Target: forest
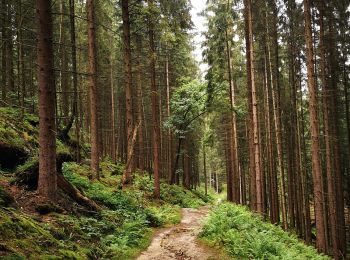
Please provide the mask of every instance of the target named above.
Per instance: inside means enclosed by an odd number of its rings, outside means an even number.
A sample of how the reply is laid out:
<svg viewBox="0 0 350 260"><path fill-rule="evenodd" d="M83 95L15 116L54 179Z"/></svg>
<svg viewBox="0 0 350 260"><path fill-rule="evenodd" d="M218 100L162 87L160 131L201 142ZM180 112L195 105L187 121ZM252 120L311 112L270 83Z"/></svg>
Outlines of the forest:
<svg viewBox="0 0 350 260"><path fill-rule="evenodd" d="M350 35L350 0L55 0L1 0L0 16L0 259L199 259L348 259L350 252Z"/></svg>

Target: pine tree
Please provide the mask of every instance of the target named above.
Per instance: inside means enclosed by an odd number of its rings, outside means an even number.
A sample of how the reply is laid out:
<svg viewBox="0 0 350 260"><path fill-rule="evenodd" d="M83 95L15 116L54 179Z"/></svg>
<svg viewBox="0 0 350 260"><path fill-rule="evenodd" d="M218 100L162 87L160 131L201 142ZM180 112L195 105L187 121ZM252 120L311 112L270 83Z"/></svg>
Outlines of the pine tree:
<svg viewBox="0 0 350 260"><path fill-rule="evenodd" d="M41 195L49 199L54 200L56 195L57 187L56 162L56 138L55 134L56 130L55 119L55 89L53 68L54 64L53 60L52 33L53 30L52 25L51 1L43 0L36 0L37 15L36 19L37 27L37 45L38 51L37 55L38 71L37 73L39 89L39 171L38 190Z"/></svg>
<svg viewBox="0 0 350 260"><path fill-rule="evenodd" d="M326 243L324 219L323 192L323 181L321 169L321 162L319 152L320 152L319 135L319 130L317 102L317 91L315 82L314 67L314 51L312 37L312 29L310 7L310 0L304 0L304 8L305 30L306 47L308 84L309 94L310 125L311 131L312 153L312 168L314 193L316 225L316 247L322 252L327 252Z"/></svg>

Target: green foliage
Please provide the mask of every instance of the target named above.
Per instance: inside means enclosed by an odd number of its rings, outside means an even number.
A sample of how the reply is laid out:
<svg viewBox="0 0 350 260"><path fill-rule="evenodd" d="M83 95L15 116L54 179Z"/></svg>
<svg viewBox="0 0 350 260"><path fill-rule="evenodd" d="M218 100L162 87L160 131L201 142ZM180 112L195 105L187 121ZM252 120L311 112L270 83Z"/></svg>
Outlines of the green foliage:
<svg viewBox="0 0 350 260"><path fill-rule="evenodd" d="M205 196L203 192L191 190L187 190L179 186L175 185L171 185L163 182L160 189L161 193L160 195L161 199L165 202L173 205L177 205L183 208L197 208L212 200L209 196ZM135 186L139 189L144 191L150 196L153 192L153 180L152 180L146 176L139 176L135 181Z"/></svg>
<svg viewBox="0 0 350 260"><path fill-rule="evenodd" d="M25 113L22 117L20 109L0 107L0 144L5 144L11 147L15 147L23 149L34 149L37 145L37 135L38 131L36 127L35 127L38 123L38 117Z"/></svg>
<svg viewBox="0 0 350 260"><path fill-rule="evenodd" d="M65 177L77 188L88 197L103 207L101 212L87 216L63 213L59 210L47 208L47 205L39 206L42 211L51 212L48 221L25 214L20 211L0 209L0 251L5 251L6 259L124 259L133 259L140 251L145 249L149 244L152 233L151 227L164 226L179 223L181 218L180 207L197 207L204 204L205 197L199 192L185 191L183 188L162 183L162 200L153 200L153 180L145 175L135 175L135 185L123 191L118 187L121 182L121 175L115 175L115 171L124 167L123 165L115 165L106 158L101 164L103 173L100 181L92 181L88 178L91 173L88 165L81 165L72 162L63 164L62 171ZM17 169L28 168L33 164L30 159L26 164ZM0 201L4 198L0 189Z"/></svg>
<svg viewBox="0 0 350 260"><path fill-rule="evenodd" d="M14 210L4 209L0 209L0 246L3 251L7 252L7 255L5 259L43 259L43 255L49 256L50 255L59 255L59 251L62 250L68 254L73 254L77 257L73 259L82 259L84 254L80 254L80 248L79 244L63 243L60 239L56 239L47 228L44 224L40 223L29 216Z"/></svg>
<svg viewBox="0 0 350 260"><path fill-rule="evenodd" d="M16 172L24 172L28 170L28 169L32 169L34 166L38 164L38 157L36 156L34 157L30 157L24 164L20 165L16 168Z"/></svg>
<svg viewBox="0 0 350 260"><path fill-rule="evenodd" d="M158 221L157 225L162 226L170 224L175 224L180 222L181 220L180 207L176 205L174 206L170 204L164 203L166 204L158 205L155 204L151 206L148 206L148 210L150 211L150 215L155 217Z"/></svg>
<svg viewBox="0 0 350 260"><path fill-rule="evenodd" d="M172 114L169 118L164 124L165 127L173 130L176 135L180 137L184 137L186 133L193 129L193 122L203 114L205 113L206 92L206 88L205 84L197 80L191 80L184 78L181 87L177 88L173 94L171 102Z"/></svg>
<svg viewBox="0 0 350 260"><path fill-rule="evenodd" d="M203 240L211 244L217 244L225 249L228 254L235 258L242 259L330 259L326 256L318 254L315 248L306 245L299 241L296 236L284 231L278 226L276 226L262 220L261 217L250 212L246 207L226 203L217 206L211 214L200 235Z"/></svg>
<svg viewBox="0 0 350 260"><path fill-rule="evenodd" d="M172 185L166 184L162 183L164 184L161 184L161 199L171 204L179 205L180 206L186 208L197 208L204 205L206 203L202 200L191 191L186 190L176 185Z"/></svg>
<svg viewBox="0 0 350 260"><path fill-rule="evenodd" d="M105 158L100 164L101 169L102 173L103 176L114 175L122 175L125 169L125 165L121 163L115 164L112 162L110 158Z"/></svg>
<svg viewBox="0 0 350 260"><path fill-rule="evenodd" d="M8 170L13 171L17 166L17 171L23 172L38 162L38 130L39 118L35 115L27 113L22 114L21 109L7 108L0 107L0 153L4 153L6 159L0 160L0 167L6 168ZM59 140L57 138L56 143L56 147L57 155L60 156L70 155L70 151L68 147Z"/></svg>

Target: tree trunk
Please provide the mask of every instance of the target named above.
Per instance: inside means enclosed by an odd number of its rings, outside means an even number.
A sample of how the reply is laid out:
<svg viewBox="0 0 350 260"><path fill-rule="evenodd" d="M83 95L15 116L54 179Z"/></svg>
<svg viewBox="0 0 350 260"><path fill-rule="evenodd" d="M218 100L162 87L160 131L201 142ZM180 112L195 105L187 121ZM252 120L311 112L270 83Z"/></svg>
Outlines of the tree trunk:
<svg viewBox="0 0 350 260"><path fill-rule="evenodd" d="M114 67L113 61L112 54L111 52L110 59L110 78L111 98L111 143L111 157L113 162L115 163L116 161L116 140L115 121L115 99L114 82L113 65Z"/></svg>
<svg viewBox="0 0 350 260"><path fill-rule="evenodd" d="M143 125L142 114L143 116L142 101L143 97L142 96L142 76L141 74L142 70L141 66L142 48L142 39L141 35L138 35L137 38L137 91L137 109L138 123L140 124L140 128L138 132L138 166L141 172L143 172L145 168L144 166L145 158L144 154L145 154L143 130Z"/></svg>
<svg viewBox="0 0 350 260"><path fill-rule="evenodd" d="M126 113L126 119L127 141L127 161L130 162L128 166L125 170L123 177L123 185L127 185L131 183L132 179L132 172L134 168L133 158L128 157L134 153L129 149L132 149L131 141L132 143L133 125L132 100L132 73L131 56L130 33L129 5L129 0L122 0L122 8L123 30L123 35L124 57L124 85L125 91Z"/></svg>
<svg viewBox="0 0 350 260"><path fill-rule="evenodd" d="M98 124L97 109L98 105L97 90L97 72L96 55L95 32L95 0L87 0L88 24L88 50L89 72L89 78L90 104L90 119L91 157L91 168L97 179L99 179L99 145Z"/></svg>
<svg viewBox="0 0 350 260"><path fill-rule="evenodd" d="M224 137L225 143L224 142L225 150L225 156L226 172L227 182L226 180L227 186L227 200L231 202L234 202L233 197L233 169L232 146L232 142L231 137L232 139L231 131L231 127L224 123L227 121L227 117L223 115L222 120L222 125L223 129L225 129Z"/></svg>
<svg viewBox="0 0 350 260"><path fill-rule="evenodd" d="M172 137L171 129L168 129L167 135L168 139L168 157L168 163L167 167L169 179L169 183L172 184L172 180L174 179L172 168L173 156ZM167 98L166 102L167 110L167 116L169 119L171 115L170 104L170 93L169 74L169 57L167 53L166 60L165 68L166 80L166 93Z"/></svg>
<svg viewBox="0 0 350 260"><path fill-rule="evenodd" d="M2 2L2 50L2 78L1 76L2 82L2 98L3 102L6 102L7 96L7 52L6 48L7 46L6 42L7 38L7 27L6 29L7 23L7 12L5 11L7 8L7 2L8 1L4 0ZM1 104L1 106L5 106L7 104Z"/></svg>
<svg viewBox="0 0 350 260"><path fill-rule="evenodd" d="M80 133L78 111L78 89L77 66L77 56L76 51L75 18L75 9L74 0L69 0L70 22L70 34L71 54L72 70L73 76L72 74L73 82L73 92L72 113L71 118L72 116L72 122L75 118L75 131L77 142L76 149L75 154L76 152L76 158L77 162L80 162L81 158L80 157Z"/></svg>
<svg viewBox="0 0 350 260"><path fill-rule="evenodd" d="M332 148L331 133L330 129L331 127L329 118L330 112L329 105L330 93L329 88L327 83L326 60L325 40L324 21L324 4L321 4L320 11L319 26L320 24L320 52L321 74L321 80L323 87L323 92L324 126L326 153L326 167L328 204L329 217L330 231L330 235L332 246L333 256L335 259L339 259L338 244L337 223L337 219L335 191L335 187L334 182L335 182L333 165L332 158Z"/></svg>
<svg viewBox="0 0 350 260"><path fill-rule="evenodd" d="M336 206L337 229L338 247L338 252L336 255L339 257L346 254L346 238L345 229L344 204L343 173L341 167L340 142L339 144L340 136L339 125L341 125L339 117L339 105L340 101L338 97L338 92L337 71L337 54L335 51L337 47L336 43L337 44L334 33L334 22L335 18L333 13L333 9L326 14L329 14L328 20L329 34L328 44L329 52L329 72L331 77L330 86L330 102L331 102L329 107L330 111L330 119L333 119L331 123L332 128L330 129L331 131L333 151L334 163L334 182Z"/></svg>
<svg viewBox="0 0 350 260"><path fill-rule="evenodd" d="M252 139L253 147L252 151L255 156L251 156L254 160L254 169L250 169L254 176L255 174L256 187L256 191L254 191L256 194L256 209L258 213L263 213L263 184L261 167L260 162L260 150L259 135L258 114L257 101L254 71L254 57L253 42L252 23L251 0L245 0L245 12L246 34L246 44L247 48L246 52L247 58L247 77L248 93L252 92L251 93L251 101L252 111L251 116L252 122L252 126L251 128L253 133L252 135L253 141Z"/></svg>
<svg viewBox="0 0 350 260"><path fill-rule="evenodd" d="M190 185L191 184L190 177L190 158L188 140L189 142L188 138L186 138L184 144L183 161L184 175L184 179L183 184L184 182L184 187L189 190L191 188Z"/></svg>
<svg viewBox="0 0 350 260"><path fill-rule="evenodd" d="M232 198L234 203L239 204L240 202L240 185L239 166L237 142L237 137L236 116L234 111L235 103L235 93L234 84L232 76L231 48L229 42L228 33L226 29L226 45L227 61L228 79L229 83L230 105L231 110L230 115L230 121L231 125L230 134L231 135L230 146L231 153L230 154L230 159L232 162Z"/></svg>
<svg viewBox="0 0 350 260"><path fill-rule="evenodd" d="M323 181L320 161L319 148L320 148L319 141L319 126L318 122L317 99L317 89L315 84L314 65L314 53L313 48L311 20L310 5L310 0L304 0L304 8L305 30L306 48L307 64L307 68L309 96L310 125L311 131L312 168L314 197L315 203L316 233L317 231L316 240L316 246L319 251L326 252L326 248L325 227L324 223L323 200Z"/></svg>
<svg viewBox="0 0 350 260"><path fill-rule="evenodd" d="M6 46L7 53L7 57L6 62L7 60L7 67L6 65L7 70L7 74L8 90L14 92L15 90L14 75L13 56L13 34L12 30L13 26L12 21L12 6L11 1L8 1L7 8L7 30L6 34L7 40L6 39L7 47Z"/></svg>
<svg viewBox="0 0 350 260"><path fill-rule="evenodd" d="M52 26L51 1L47 0L36 0L37 14L37 36L38 34L37 47L38 51L37 56L38 71L37 73L39 89L39 171L38 190L41 195L49 199L54 200L56 195L57 187L56 160L56 138L55 134L56 130L55 119L55 91L53 66L54 66L53 58L52 35L53 37Z"/></svg>
<svg viewBox="0 0 350 260"><path fill-rule="evenodd" d="M153 158L154 185L154 197L159 199L160 195L160 183L159 160L160 135L159 117L158 119L159 113L159 109L158 92L156 82L156 62L155 58L156 58L154 38L154 23L152 13L149 18L149 33L150 55L150 65L151 85L151 89L152 95L151 93L152 117L152 136ZM154 6L153 0L147 0L150 7Z"/></svg>
<svg viewBox="0 0 350 260"><path fill-rule="evenodd" d="M206 148L204 142L203 144L203 148L202 146L203 152L203 167L204 181L205 195L209 194L208 193L207 177L207 172L206 157Z"/></svg>

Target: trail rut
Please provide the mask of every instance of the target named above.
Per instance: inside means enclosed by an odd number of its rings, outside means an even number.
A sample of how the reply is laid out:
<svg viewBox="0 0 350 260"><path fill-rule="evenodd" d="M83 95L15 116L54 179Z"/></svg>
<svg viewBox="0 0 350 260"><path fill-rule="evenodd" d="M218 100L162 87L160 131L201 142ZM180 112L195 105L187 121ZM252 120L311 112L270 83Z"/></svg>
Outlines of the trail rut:
<svg viewBox="0 0 350 260"><path fill-rule="evenodd" d="M183 217L181 223L176 226L159 230L154 237L151 244L146 251L145 251L136 259L141 260L167 260L171 259L180 260L197 260L228 259L219 256L218 252L216 250L203 245L197 241L196 237L202 228L204 218L208 215L209 210L208 207L203 207L199 209L192 209L186 208L182 209L182 215Z"/></svg>

